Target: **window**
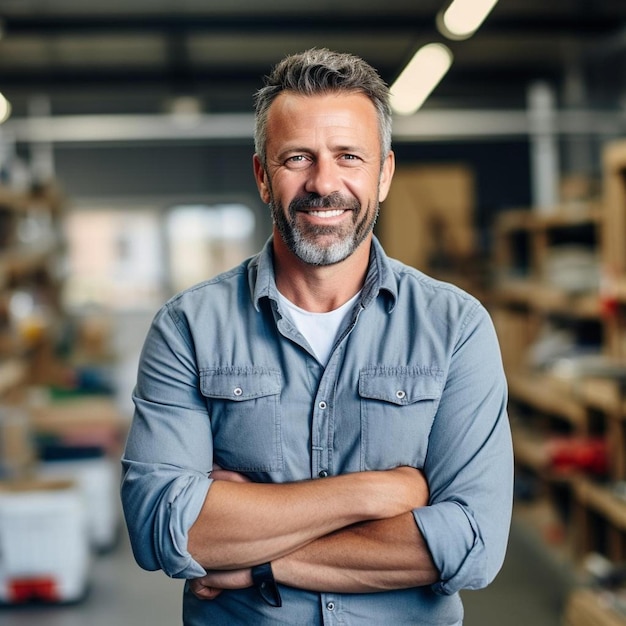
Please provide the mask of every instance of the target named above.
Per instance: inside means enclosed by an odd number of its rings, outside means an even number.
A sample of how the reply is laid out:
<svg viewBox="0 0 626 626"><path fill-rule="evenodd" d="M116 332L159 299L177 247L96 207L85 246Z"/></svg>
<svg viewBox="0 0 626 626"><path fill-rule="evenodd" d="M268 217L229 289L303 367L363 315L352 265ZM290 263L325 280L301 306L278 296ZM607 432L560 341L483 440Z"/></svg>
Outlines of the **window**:
<svg viewBox="0 0 626 626"><path fill-rule="evenodd" d="M239 204L211 205L184 205L173 207L167 214L166 223L169 279L171 291L176 292L211 277L236 265L255 252L254 232L255 226L254 213L247 206Z"/></svg>
<svg viewBox="0 0 626 626"><path fill-rule="evenodd" d="M239 204L189 204L175 206L165 212L158 206L99 206L69 210L65 218L68 268L64 291L65 304L70 310L93 306L118 311L155 309L170 295L232 267L255 252L254 213L247 206Z"/></svg>
<svg viewBox="0 0 626 626"><path fill-rule="evenodd" d="M69 211L66 217L66 231L68 247L68 273L64 290L66 305L71 308L80 308L93 305L118 310L152 307L162 300L163 275L162 248L159 226L158 212L145 206L123 211L115 208L93 208Z"/></svg>

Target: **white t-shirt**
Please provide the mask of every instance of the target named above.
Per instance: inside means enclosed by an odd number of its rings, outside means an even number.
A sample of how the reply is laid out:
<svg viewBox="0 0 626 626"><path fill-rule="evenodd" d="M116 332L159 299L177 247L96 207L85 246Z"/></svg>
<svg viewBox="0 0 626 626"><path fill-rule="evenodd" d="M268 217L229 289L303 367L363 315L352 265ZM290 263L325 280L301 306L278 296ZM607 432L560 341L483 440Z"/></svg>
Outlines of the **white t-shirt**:
<svg viewBox="0 0 626 626"><path fill-rule="evenodd" d="M323 313L318 313L307 311L297 306L279 293L279 297L287 316L309 343L319 361L326 366L339 331L346 317L360 294L360 291L355 296L335 310Z"/></svg>

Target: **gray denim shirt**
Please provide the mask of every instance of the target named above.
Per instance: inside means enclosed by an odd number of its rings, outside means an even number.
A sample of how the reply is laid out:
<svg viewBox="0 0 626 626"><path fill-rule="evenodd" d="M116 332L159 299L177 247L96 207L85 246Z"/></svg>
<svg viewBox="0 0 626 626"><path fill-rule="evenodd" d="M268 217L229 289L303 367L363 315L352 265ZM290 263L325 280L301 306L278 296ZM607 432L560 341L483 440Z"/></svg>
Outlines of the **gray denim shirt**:
<svg viewBox="0 0 626 626"><path fill-rule="evenodd" d="M304 338L280 311L274 277L271 238L261 253L234 269L174 296L156 315L144 345L134 397L136 409L123 459L122 501L134 554L139 564L147 570L161 569L169 576L188 579L204 575L204 570L187 552L187 532L199 513L210 485L212 464L247 474L253 481L280 483L366 470L381 470L403 465L423 468L430 488L430 505L414 511L415 520L428 545L442 578L433 586L369 594L313 593L283 586L283 606L277 609L264 604L253 588L223 593L214 601L200 601L184 589L184 624L195 626L210 624L425 624L452 625L462 623L463 611L458 590L482 588L493 579L503 563L511 516L513 471L506 384L495 332L486 310L474 297L387 257L374 237L366 280L360 297L340 334L326 368L317 361Z"/></svg>

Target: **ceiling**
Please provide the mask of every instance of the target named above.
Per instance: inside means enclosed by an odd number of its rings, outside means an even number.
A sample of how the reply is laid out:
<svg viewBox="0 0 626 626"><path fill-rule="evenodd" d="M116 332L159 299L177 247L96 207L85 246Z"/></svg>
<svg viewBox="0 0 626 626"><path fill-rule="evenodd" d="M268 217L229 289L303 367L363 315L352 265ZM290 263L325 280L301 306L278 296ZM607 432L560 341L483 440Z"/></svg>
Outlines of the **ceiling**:
<svg viewBox="0 0 626 626"><path fill-rule="evenodd" d="M446 42L454 54L455 62L424 108L524 108L530 83L543 80L553 85L564 104L619 108L626 95L626 2L622 0L501 0L480 30L468 41L448 41L435 29L435 16L446 0L320 0L316 2L239 0L77 0L1 0L0 9L4 35L0 41L0 89L12 103L15 117L38 113L43 101L53 115L125 113L163 113L176 97L194 96L204 112L251 112L253 92L260 86L262 77L283 55L316 45L356 53L373 64L390 83L418 47L433 41Z"/></svg>

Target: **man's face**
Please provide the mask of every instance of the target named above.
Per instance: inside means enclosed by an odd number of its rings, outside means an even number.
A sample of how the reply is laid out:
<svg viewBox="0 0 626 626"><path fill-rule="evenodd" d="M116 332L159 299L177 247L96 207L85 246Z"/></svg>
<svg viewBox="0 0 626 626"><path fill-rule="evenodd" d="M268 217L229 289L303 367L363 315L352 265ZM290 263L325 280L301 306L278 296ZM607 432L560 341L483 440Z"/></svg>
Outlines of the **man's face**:
<svg viewBox="0 0 626 626"><path fill-rule="evenodd" d="M342 261L370 236L378 213L379 202L386 196L393 171L393 155L387 156L381 169L380 135L376 110L368 98L360 93L302 96L287 92L278 96L271 106L267 123L266 170L255 158L255 172L261 196L270 205L275 229L291 252L307 264L328 265Z"/></svg>

